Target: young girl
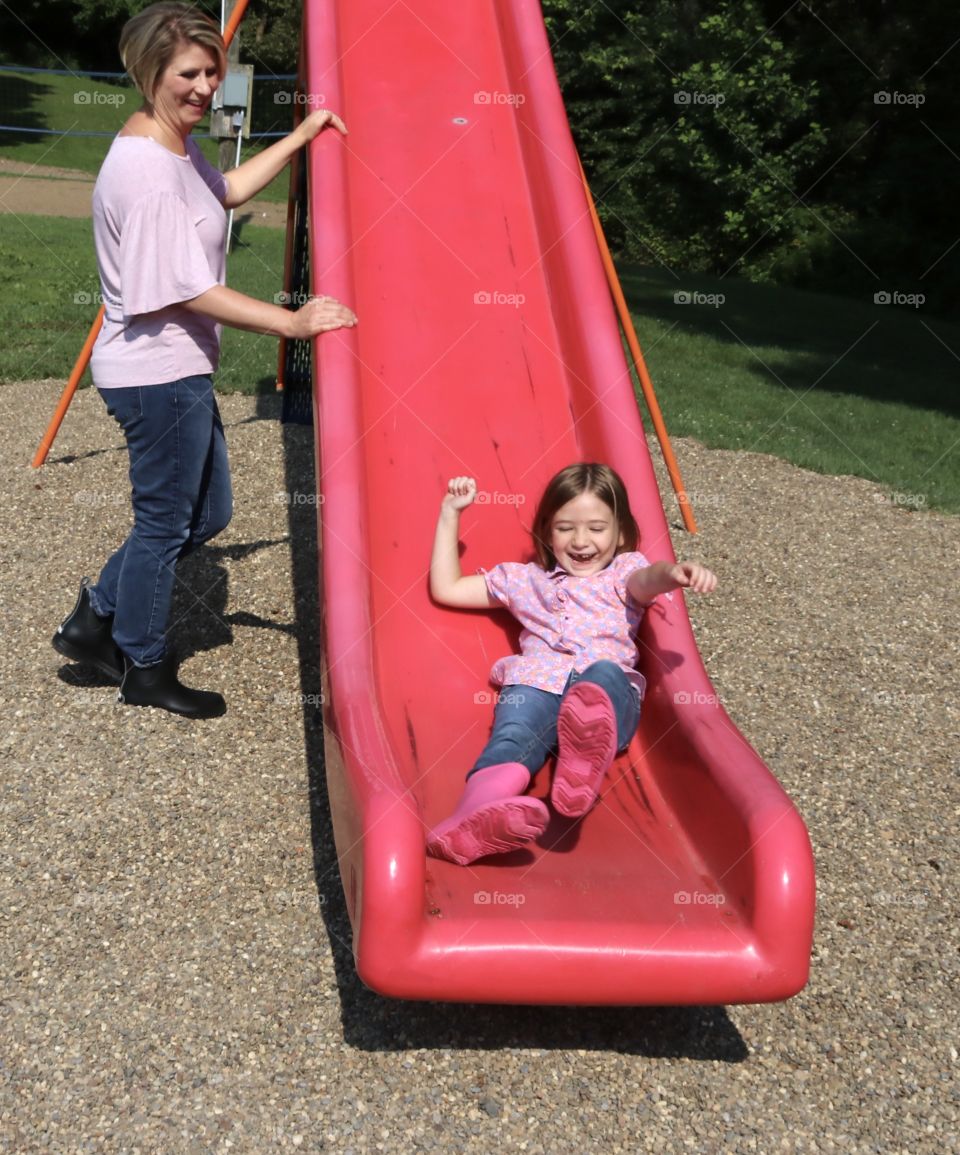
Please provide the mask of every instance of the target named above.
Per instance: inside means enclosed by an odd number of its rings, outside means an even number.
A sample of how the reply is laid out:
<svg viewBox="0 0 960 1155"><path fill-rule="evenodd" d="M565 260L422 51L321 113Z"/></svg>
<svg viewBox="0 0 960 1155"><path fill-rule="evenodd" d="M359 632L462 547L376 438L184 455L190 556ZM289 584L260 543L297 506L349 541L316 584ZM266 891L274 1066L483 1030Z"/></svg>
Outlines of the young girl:
<svg viewBox="0 0 960 1155"><path fill-rule="evenodd" d="M430 594L441 604L461 608L507 607L523 626L520 655L501 658L492 669L491 680L501 687L490 740L467 776L467 787L453 815L428 833L427 853L464 865L486 855L512 850L540 836L550 816L544 803L523 793L550 753L559 755L550 795L553 807L566 817L582 817L592 807L616 754L627 746L637 728L645 680L634 668L638 655L634 639L646 606L658 595L681 587L705 594L715 589L716 575L697 563L649 562L637 549L639 533L622 479L605 464L578 463L565 468L550 481L536 511L532 532L537 561L526 564L507 562L478 575L461 575L458 546L460 512L476 498L476 482L470 477L452 478L441 504L430 569Z"/></svg>

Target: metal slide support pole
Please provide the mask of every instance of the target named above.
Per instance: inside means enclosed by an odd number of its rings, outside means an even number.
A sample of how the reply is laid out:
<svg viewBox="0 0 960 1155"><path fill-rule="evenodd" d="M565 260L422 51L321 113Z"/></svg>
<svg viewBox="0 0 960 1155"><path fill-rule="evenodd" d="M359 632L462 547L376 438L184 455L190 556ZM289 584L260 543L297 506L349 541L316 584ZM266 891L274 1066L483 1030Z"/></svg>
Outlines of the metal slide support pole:
<svg viewBox="0 0 960 1155"><path fill-rule="evenodd" d="M301 155L301 150L296 151L290 161L284 261L283 285L284 301L289 304L292 286L293 269L294 235L298 193L300 185L300 165L307 162ZM293 106L293 130L297 128L303 118L303 103L301 99L305 91L304 38L301 32L301 44ZM278 342L278 355L276 389L283 392L285 382L287 351L287 338L281 335ZM300 211L306 212L305 204Z"/></svg>

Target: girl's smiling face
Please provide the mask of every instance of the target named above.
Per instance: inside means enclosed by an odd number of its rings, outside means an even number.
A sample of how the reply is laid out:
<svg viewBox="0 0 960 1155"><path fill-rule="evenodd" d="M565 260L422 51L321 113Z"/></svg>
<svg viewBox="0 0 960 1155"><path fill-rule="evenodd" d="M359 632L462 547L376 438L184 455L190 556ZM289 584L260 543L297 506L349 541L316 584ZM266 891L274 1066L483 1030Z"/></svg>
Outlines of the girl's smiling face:
<svg viewBox="0 0 960 1155"><path fill-rule="evenodd" d="M623 543L623 537L613 511L598 495L585 491L558 509L551 520L550 547L558 566L571 576L592 576L608 566Z"/></svg>
<svg viewBox="0 0 960 1155"><path fill-rule="evenodd" d="M161 76L153 96L152 105L158 118L183 135L192 130L205 114L220 83L220 77L216 58L210 50L198 44L184 43Z"/></svg>

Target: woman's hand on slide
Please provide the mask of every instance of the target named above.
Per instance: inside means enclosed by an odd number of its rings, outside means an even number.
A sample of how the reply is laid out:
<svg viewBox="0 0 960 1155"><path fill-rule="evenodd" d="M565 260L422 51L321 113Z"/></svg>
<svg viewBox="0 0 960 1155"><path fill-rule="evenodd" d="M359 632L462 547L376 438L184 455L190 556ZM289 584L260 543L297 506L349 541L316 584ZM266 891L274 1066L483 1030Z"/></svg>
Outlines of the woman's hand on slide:
<svg viewBox="0 0 960 1155"><path fill-rule="evenodd" d="M341 118L328 109L317 109L304 118L296 130L304 143L311 141L325 128L329 126L334 128L345 136L348 130Z"/></svg>
<svg viewBox="0 0 960 1155"><path fill-rule="evenodd" d="M357 324L357 317L349 308L331 297L321 296L311 299L292 315L293 330L291 336L295 339L305 339L343 327L351 327Z"/></svg>

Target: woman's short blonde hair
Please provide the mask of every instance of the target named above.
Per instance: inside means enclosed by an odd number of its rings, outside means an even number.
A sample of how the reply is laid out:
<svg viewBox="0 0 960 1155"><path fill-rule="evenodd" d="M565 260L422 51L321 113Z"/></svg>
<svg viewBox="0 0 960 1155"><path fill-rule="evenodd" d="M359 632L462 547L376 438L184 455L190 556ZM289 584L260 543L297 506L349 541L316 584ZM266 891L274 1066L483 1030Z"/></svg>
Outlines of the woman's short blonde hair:
<svg viewBox="0 0 960 1155"><path fill-rule="evenodd" d="M180 48L185 45L195 44L209 50L217 61L220 78L226 73L226 50L217 24L190 4L163 1L149 6L129 20L122 29L119 45L120 55L125 69L138 90L147 102L151 102L162 75Z"/></svg>

